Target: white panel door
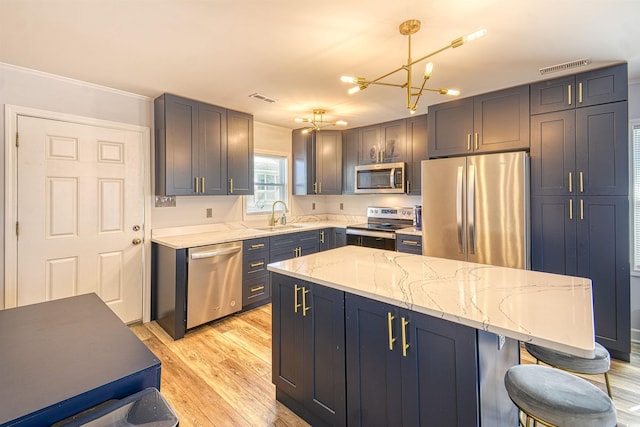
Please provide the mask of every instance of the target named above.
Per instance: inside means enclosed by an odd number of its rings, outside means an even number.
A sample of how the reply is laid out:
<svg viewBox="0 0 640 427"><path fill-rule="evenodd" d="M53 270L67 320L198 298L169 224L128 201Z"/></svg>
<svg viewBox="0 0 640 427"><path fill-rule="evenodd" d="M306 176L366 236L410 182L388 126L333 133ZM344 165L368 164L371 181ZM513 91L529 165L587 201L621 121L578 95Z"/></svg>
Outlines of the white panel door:
<svg viewBox="0 0 640 427"><path fill-rule="evenodd" d="M142 235L144 214L142 155L142 138L139 132L107 128L18 115L19 146L17 150L17 215L18 221L17 302L19 306L93 292L99 295L125 323L142 319L143 255Z"/></svg>

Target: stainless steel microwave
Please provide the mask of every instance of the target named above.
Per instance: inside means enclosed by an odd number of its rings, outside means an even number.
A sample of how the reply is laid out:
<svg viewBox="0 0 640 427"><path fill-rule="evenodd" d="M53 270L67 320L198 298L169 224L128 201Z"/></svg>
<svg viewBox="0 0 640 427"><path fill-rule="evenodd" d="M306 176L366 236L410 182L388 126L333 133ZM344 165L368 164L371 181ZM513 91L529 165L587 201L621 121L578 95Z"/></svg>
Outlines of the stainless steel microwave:
<svg viewBox="0 0 640 427"><path fill-rule="evenodd" d="M386 163L367 165L355 166L355 193L365 194L366 193L405 193L405 178L406 164L404 162Z"/></svg>

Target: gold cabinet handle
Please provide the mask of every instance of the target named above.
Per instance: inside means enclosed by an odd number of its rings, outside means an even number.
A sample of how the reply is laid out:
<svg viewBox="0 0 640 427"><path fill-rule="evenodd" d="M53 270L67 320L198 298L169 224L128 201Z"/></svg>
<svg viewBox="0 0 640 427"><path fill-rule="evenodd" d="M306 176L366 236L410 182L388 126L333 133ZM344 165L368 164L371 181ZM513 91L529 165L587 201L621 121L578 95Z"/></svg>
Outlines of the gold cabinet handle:
<svg viewBox="0 0 640 427"><path fill-rule="evenodd" d="M411 192L411 184L410 180L407 180L406 183L406 192L409 193Z"/></svg>
<svg viewBox="0 0 640 427"><path fill-rule="evenodd" d="M568 105L572 105L572 86L570 83L568 86L568 92L567 90L568 96Z"/></svg>
<svg viewBox="0 0 640 427"><path fill-rule="evenodd" d="M302 289L302 300L303 316L306 316L307 311L311 308L307 306L306 301L306 294L310 293L308 292L311 292L304 287Z"/></svg>
<svg viewBox="0 0 640 427"><path fill-rule="evenodd" d="M325 243L325 233L324 231L320 231L320 241L321 243Z"/></svg>
<svg viewBox="0 0 640 427"><path fill-rule="evenodd" d="M318 191L317 190L317 186L318 186L317 182L314 182L313 185L313 191L316 195Z"/></svg>
<svg viewBox="0 0 640 427"><path fill-rule="evenodd" d="M583 86L581 81L578 85L578 103L581 104L582 104L583 100Z"/></svg>
<svg viewBox="0 0 640 427"><path fill-rule="evenodd" d="M572 193L572 172L569 172L568 175L568 181L569 193Z"/></svg>
<svg viewBox="0 0 640 427"><path fill-rule="evenodd" d="M572 220L573 218L573 199L569 199L569 219Z"/></svg>
<svg viewBox="0 0 640 427"><path fill-rule="evenodd" d="M412 240L402 240L402 244L413 246L417 246L419 243L419 242Z"/></svg>
<svg viewBox="0 0 640 427"><path fill-rule="evenodd" d="M584 200L582 199L580 199L580 220L584 220Z"/></svg>
<svg viewBox="0 0 640 427"><path fill-rule="evenodd" d="M261 286L257 286L250 288L250 291L251 293L263 290L266 287L262 285Z"/></svg>
<svg viewBox="0 0 640 427"><path fill-rule="evenodd" d="M321 195L322 191L322 182L319 182L319 189L318 193L320 193Z"/></svg>
<svg viewBox="0 0 640 427"><path fill-rule="evenodd" d="M477 131L475 134L475 150L478 150L479 148L479 134Z"/></svg>
<svg viewBox="0 0 640 427"><path fill-rule="evenodd" d="M583 172L579 172L579 189L580 193L582 193L584 192L583 185Z"/></svg>
<svg viewBox="0 0 640 427"><path fill-rule="evenodd" d="M257 244L253 244L251 245L251 249L256 249L264 247L265 245L264 243L261 243Z"/></svg>
<svg viewBox="0 0 640 427"><path fill-rule="evenodd" d="M470 151L471 151L471 134L469 134L471 133L467 134L467 150Z"/></svg>
<svg viewBox="0 0 640 427"><path fill-rule="evenodd" d="M202 193L205 193L206 191L205 181L205 177L202 177L201 180L201 189Z"/></svg>
<svg viewBox="0 0 640 427"><path fill-rule="evenodd" d="M250 266L252 268L259 267L264 265L264 262L258 262L256 263L251 263Z"/></svg>
<svg viewBox="0 0 640 427"><path fill-rule="evenodd" d="M229 180L229 193L233 193L234 189L233 188L233 180L231 177Z"/></svg>
<svg viewBox="0 0 640 427"><path fill-rule="evenodd" d="M393 345L396 340L397 339L393 337L392 327L392 323L395 318L389 311L388 314L388 334L389 350L392 351L393 349Z"/></svg>
<svg viewBox="0 0 640 427"><path fill-rule="evenodd" d="M403 357L407 357L407 351L410 346L407 342L407 337L406 328L409 323L403 316L402 319L402 347Z"/></svg>
<svg viewBox="0 0 640 427"><path fill-rule="evenodd" d="M299 309L302 305L298 303L298 291L303 289L296 284L294 286L294 313L297 313L298 311L298 307Z"/></svg>
<svg viewBox="0 0 640 427"><path fill-rule="evenodd" d="M198 177L196 177L194 178L195 188L195 193L199 193L200 192L199 187L199 181Z"/></svg>

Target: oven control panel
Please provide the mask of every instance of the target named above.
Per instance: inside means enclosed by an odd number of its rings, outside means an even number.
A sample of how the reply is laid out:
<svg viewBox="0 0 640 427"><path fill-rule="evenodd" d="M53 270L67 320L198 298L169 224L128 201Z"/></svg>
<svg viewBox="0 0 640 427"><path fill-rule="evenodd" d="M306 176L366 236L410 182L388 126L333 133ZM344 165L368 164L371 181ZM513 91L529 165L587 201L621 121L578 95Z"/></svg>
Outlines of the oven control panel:
<svg viewBox="0 0 640 427"><path fill-rule="evenodd" d="M394 219L399 219L412 220L414 213L414 207L367 207L367 218Z"/></svg>

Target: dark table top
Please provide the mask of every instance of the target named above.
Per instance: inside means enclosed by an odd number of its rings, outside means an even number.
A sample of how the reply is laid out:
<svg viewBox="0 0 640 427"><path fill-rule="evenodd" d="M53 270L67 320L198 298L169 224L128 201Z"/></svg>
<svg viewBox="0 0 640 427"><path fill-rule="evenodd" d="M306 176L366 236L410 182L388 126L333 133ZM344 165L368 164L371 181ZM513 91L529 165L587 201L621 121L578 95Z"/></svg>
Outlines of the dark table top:
<svg viewBox="0 0 640 427"><path fill-rule="evenodd" d="M0 311L0 424L30 414L154 366L160 366L160 361L94 293Z"/></svg>

